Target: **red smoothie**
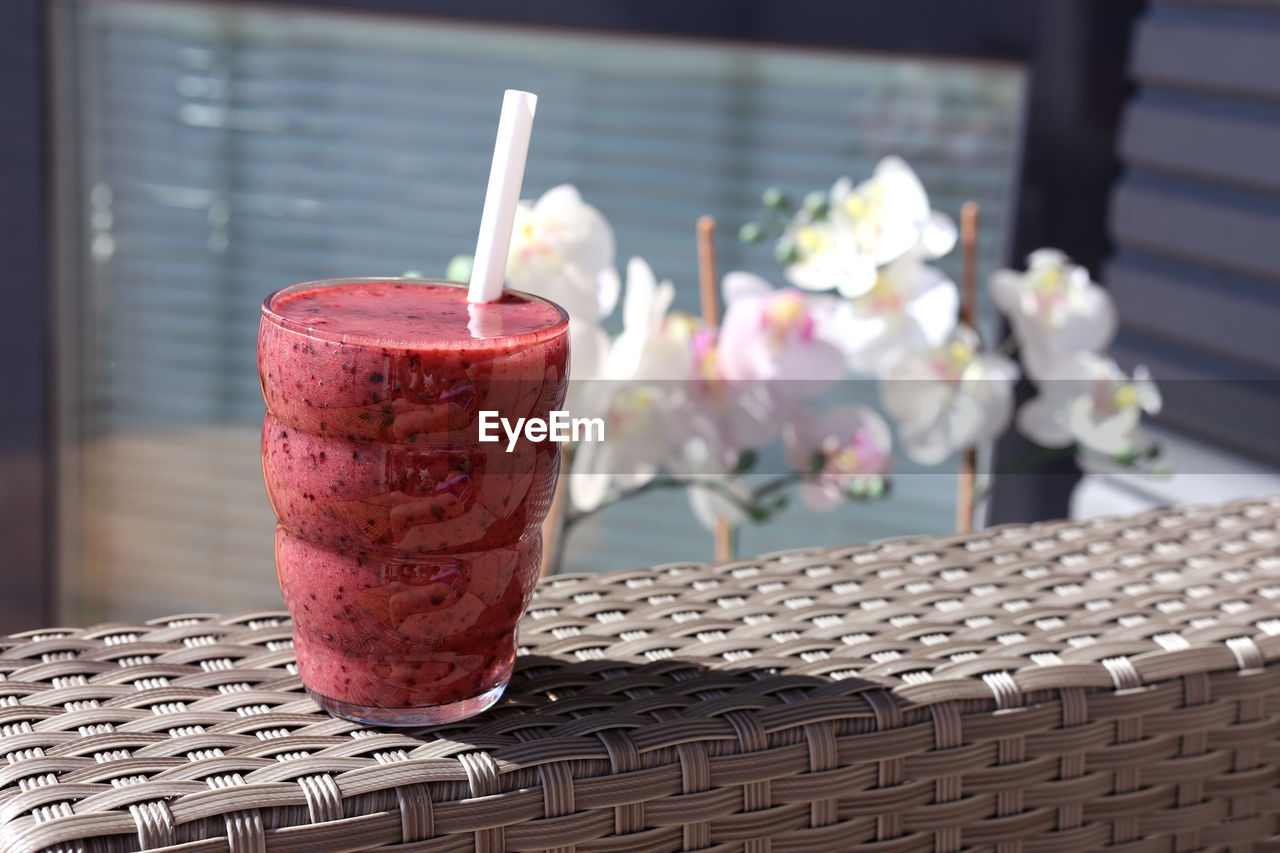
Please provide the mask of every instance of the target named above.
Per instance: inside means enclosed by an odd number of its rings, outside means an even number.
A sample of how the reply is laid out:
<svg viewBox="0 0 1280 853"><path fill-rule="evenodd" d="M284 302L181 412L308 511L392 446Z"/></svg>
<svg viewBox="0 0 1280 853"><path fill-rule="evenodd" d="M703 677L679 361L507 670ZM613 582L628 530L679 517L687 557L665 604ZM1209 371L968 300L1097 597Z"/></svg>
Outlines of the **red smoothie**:
<svg viewBox="0 0 1280 853"><path fill-rule="evenodd" d="M539 527L549 508L560 463L557 444L520 439L509 453L505 433L498 442L479 442L479 412L494 411L514 424L518 418L546 418L564 403L568 370L568 325L563 309L537 297L509 292L496 304L469 306L464 286L419 280L365 279L320 282L287 288L265 301L258 343L259 374L266 406L262 446L264 478L277 517L276 560L280 584L294 621L294 640L301 677L316 700L336 714L378 723L420 725L459 719L482 710L498 698L510 677L515 653L515 629L537 579L541 549Z"/></svg>

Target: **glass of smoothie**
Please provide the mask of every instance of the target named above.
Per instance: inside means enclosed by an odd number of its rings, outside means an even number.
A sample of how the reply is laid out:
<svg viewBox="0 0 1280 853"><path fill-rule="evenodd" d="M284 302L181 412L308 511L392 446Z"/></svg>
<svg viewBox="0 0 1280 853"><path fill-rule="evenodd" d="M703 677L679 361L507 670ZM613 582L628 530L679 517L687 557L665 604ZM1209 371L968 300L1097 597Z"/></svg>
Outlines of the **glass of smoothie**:
<svg viewBox="0 0 1280 853"><path fill-rule="evenodd" d="M545 299L508 290L496 302L469 305L465 285L420 279L360 278L303 283L274 293L264 303L258 341L258 366L266 410L261 444L265 484L278 520L275 549L278 578L290 612L299 673L310 695L330 713L365 722L394 725L433 725L477 714L498 700L513 671L516 629L538 577L541 552L540 524L549 510L560 462L558 444L526 440L480 442L480 413L493 412L515 425L518 418L548 418L564 402L570 361L567 312Z"/></svg>

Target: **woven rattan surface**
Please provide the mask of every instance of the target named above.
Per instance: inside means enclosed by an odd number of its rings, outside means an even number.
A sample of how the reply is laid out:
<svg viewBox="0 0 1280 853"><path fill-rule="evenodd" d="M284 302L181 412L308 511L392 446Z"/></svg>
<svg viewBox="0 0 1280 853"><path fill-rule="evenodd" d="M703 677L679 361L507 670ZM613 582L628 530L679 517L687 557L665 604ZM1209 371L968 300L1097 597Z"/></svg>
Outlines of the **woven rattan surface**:
<svg viewBox="0 0 1280 853"><path fill-rule="evenodd" d="M963 537L900 539L863 547L792 552L712 567L691 564L544 581L521 629L521 663L507 696L496 708L464 724L410 733L377 730L327 717L303 693L294 671L287 615L278 612L191 616L17 635L0 644L0 846L4 851L172 849L186 851L772 851L1274 851L1280 816L1280 498L1093 522L1001 528Z"/></svg>

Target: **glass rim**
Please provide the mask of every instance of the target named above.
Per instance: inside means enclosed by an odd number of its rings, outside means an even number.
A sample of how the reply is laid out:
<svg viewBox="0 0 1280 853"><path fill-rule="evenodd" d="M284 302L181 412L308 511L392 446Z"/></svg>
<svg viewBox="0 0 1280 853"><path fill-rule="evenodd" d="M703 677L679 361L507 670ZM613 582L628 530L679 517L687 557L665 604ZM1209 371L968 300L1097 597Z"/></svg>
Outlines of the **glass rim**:
<svg viewBox="0 0 1280 853"><path fill-rule="evenodd" d="M444 348L461 349L490 346L496 341L533 342L550 339L568 331L569 313L560 305L544 297L511 288L504 288L502 292L554 308L560 319L545 327L517 334L443 341L437 339L381 336L317 328L285 317L272 307L272 303L280 296L306 290L357 284L391 282L395 283L467 289L467 284L454 281L407 276L353 276L306 281L293 284L270 293L262 302L262 318L281 328L317 339L359 346L391 346L399 348L426 349Z"/></svg>

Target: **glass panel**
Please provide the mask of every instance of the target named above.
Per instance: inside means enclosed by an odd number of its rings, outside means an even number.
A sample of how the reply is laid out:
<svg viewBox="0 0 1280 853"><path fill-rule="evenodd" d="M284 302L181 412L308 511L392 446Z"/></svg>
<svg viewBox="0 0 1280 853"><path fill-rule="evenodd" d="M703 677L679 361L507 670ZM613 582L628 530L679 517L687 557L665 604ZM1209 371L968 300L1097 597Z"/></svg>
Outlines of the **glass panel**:
<svg viewBox="0 0 1280 853"><path fill-rule="evenodd" d="M955 214L965 198L983 203L982 259L984 275L1003 258L1025 80L1022 70L1005 65L475 26L427 20L98 0L72 5L59 28L70 81L59 143L66 154L65 243L74 250L63 294L64 405L72 441L61 498L69 535L63 551L63 616L71 622L277 602L270 555L272 518L261 484L257 449L261 407L253 359L258 310L265 294L296 281L353 275L441 274L449 258L474 246L501 90L515 85L541 94L525 186L526 197L569 181L609 217L617 233L620 264L639 254L678 285L680 307L697 310L694 219L707 212L722 222L721 269L745 268L781 279L768 247L743 247L732 234L757 211L760 190L775 183L797 194L828 186L838 175L866 176L881 155L896 152L914 163L939 208ZM903 478L892 502L819 516L798 513L744 536L744 552L944 530L952 525L954 473L940 468L933 476ZM574 534L567 569L593 569L709 557L709 538L692 520L682 495L669 492L602 514Z"/></svg>

